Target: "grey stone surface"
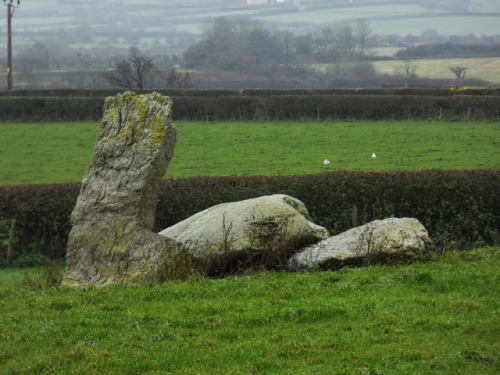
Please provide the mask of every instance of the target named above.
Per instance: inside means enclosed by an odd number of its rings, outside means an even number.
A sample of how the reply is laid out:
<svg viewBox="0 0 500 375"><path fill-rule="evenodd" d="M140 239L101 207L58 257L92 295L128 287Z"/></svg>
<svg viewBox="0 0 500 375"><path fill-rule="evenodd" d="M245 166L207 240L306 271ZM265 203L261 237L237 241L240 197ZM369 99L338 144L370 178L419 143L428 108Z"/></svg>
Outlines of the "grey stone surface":
<svg viewBox="0 0 500 375"><path fill-rule="evenodd" d="M63 286L78 286L90 284L101 285L125 282L156 281L169 264L169 253L180 250L178 244L152 232L154 222L159 181L165 172L173 155L176 139L176 131L171 121L172 100L157 93L146 95L136 95L130 91L105 100L102 124L93 159L84 178L81 190L71 217L73 226L68 239L66 271L63 278Z"/></svg>
<svg viewBox="0 0 500 375"><path fill-rule="evenodd" d="M158 233L173 240L181 242L196 259L217 256L237 256L242 253L249 255L288 251L293 252L303 247L326 238L330 235L326 229L313 223L303 203L295 198L281 194L277 194L237 202L220 204L203 211L179 223Z"/></svg>
<svg viewBox="0 0 500 375"><path fill-rule="evenodd" d="M427 231L417 219L411 218L390 218L383 220L378 220L352 229L307 247L297 253L288 261L288 265L291 270L300 270L314 268L326 269L351 264L361 264L363 260L376 261L390 258L397 259L406 259L414 257L423 251L431 244Z"/></svg>

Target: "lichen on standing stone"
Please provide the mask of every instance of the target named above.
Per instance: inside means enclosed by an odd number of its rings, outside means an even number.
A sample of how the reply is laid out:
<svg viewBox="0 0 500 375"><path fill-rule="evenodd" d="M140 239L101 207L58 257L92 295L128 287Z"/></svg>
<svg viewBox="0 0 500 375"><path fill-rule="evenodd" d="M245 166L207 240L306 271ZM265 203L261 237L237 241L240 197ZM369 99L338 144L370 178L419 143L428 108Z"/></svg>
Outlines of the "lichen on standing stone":
<svg viewBox="0 0 500 375"><path fill-rule="evenodd" d="M84 178L79 196L71 217L73 226L68 239L67 266L62 285L77 286L90 284L103 285L119 282L157 281L168 265L171 253L180 250L178 244L152 232L155 215L159 183L173 156L176 139L176 131L171 120L172 100L157 93L137 95L131 91L112 97L106 98L102 123L93 159Z"/></svg>

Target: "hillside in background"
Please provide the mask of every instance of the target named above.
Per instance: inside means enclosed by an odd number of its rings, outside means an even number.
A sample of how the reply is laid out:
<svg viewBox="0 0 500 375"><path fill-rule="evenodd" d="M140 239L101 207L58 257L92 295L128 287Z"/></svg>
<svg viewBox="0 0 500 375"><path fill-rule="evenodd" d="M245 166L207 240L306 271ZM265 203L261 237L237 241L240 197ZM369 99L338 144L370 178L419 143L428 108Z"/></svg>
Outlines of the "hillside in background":
<svg viewBox="0 0 500 375"><path fill-rule="evenodd" d="M127 47L133 45L142 49L153 48L168 53L179 53L200 39L207 19L223 16L229 18L248 17L261 21L268 27L288 30L300 34L341 23L351 22L359 18L366 18L370 23L375 34L419 35L426 30L434 30L443 35L458 35L477 34L494 35L500 33L500 3L495 0L444 0L438 1L412 0L367 0L363 1L335 0L269 1L270 4L249 6L245 0L206 0L160 1L118 0L107 2L92 0L83 2L74 0L47 0L42 3L28 0L23 0L13 19L14 36L16 47L46 38L59 39L73 46L87 47L98 46ZM0 38L0 49L3 58L6 45L6 38ZM0 35L6 35L6 22L1 22Z"/></svg>
<svg viewBox="0 0 500 375"><path fill-rule="evenodd" d="M12 19L15 88L115 88L100 76L103 71L112 70L120 60L126 59L131 47L137 48L148 58L152 58L161 75L149 87L164 87L173 68L188 69L197 76L191 84L198 88L301 87L331 87L339 84L352 87L374 87L400 84L386 79L371 81L378 72L387 72L387 66L376 71L366 64L353 66L352 53L324 53L321 37L334 31L354 29L359 20L366 20L369 32L367 43L371 48L361 53L363 60L390 58L401 49L425 43L483 44L488 46L500 43L500 3L495 0L296 0L269 0L264 4L249 5L264 2L248 0L184 0L162 1L116 0L111 2L67 0L47 0L42 3L28 0L22 0ZM247 59L238 51L231 51L225 61L185 62L185 52L210 39L213 23L221 19L241 25L257 22L267 35L283 41L290 35L314 44L309 59L307 49L303 49L300 58L288 59L287 44L275 45L271 48L276 56L264 55L265 59L259 58L260 50ZM480 85L485 80L491 83L498 82L493 73L479 74L474 62L467 62L470 69L468 77L476 80L469 84ZM6 67L6 22L0 22L0 64ZM327 79L310 66L317 63L328 64L331 77ZM366 80L360 83L339 82L339 78L351 78ZM416 84L448 85L453 83L443 82L412 82ZM0 89L6 88L4 69L0 75ZM423 78L429 78L421 68L417 75ZM296 54L300 49L296 43L290 50ZM445 75L437 78L452 79L454 75ZM486 57L465 55L456 58ZM347 63L349 72L344 72ZM491 53L487 57L499 56Z"/></svg>

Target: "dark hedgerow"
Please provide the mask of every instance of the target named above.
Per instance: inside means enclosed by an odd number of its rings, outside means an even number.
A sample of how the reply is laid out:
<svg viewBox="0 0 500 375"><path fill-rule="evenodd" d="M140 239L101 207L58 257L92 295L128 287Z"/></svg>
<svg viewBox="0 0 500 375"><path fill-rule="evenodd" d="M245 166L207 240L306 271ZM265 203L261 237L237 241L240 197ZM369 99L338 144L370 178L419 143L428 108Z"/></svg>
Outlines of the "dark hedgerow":
<svg viewBox="0 0 500 375"><path fill-rule="evenodd" d="M157 90L162 94L171 96L174 102L173 111L173 118L177 120L218 121L227 120L348 119L366 120L433 119L459 120L464 119L499 120L500 97L498 91L477 89L437 90L426 89L391 90L387 89L339 90L246 90L241 93L234 90ZM64 91L59 92L60 96L47 95L43 96L33 90L33 96L21 95L20 91L10 96L0 95L0 121L100 121L105 97L116 94L118 90L98 90L87 93L83 90L76 90L73 96ZM98 93L103 96L92 95Z"/></svg>
<svg viewBox="0 0 500 375"><path fill-rule="evenodd" d="M311 175L270 176L197 177L181 179L166 179L161 182L154 230L159 231L213 205L278 193L288 194L304 202L315 222L327 228L333 236L353 227L353 210L357 213L355 220L360 225L376 219L391 217L416 217L427 229L432 239L454 241L458 247L465 248L475 246L496 245L500 243L500 170L488 170L446 171L430 170L425 171L369 172L351 172L343 171ZM12 248L12 261L28 253L42 254L52 259L64 257L67 237L71 228L70 215L79 193L81 183L0 186L0 236L1 240L0 258L5 259L11 220L16 219Z"/></svg>
<svg viewBox="0 0 500 375"><path fill-rule="evenodd" d="M233 96L256 96L260 97L275 96L305 96L314 95L325 96L334 95L373 95L378 96L382 95L397 96L403 95L420 96L440 96L445 97L459 95L484 96L500 96L500 88L495 87L410 87L408 88L339 88L317 89L246 89L242 90L230 89L140 89L134 90L138 94L150 93L154 91L173 97L210 97ZM119 93L123 93L127 89L23 89L19 90L0 90L0 97L101 97L114 96Z"/></svg>

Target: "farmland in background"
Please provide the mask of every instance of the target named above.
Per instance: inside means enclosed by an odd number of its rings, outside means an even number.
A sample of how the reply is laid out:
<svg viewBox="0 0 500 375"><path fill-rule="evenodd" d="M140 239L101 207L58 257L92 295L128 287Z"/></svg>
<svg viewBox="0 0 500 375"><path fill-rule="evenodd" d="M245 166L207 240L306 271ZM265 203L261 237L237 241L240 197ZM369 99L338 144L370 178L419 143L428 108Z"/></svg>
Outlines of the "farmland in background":
<svg viewBox="0 0 500 375"><path fill-rule="evenodd" d="M415 73L419 78L442 79L452 79L456 77L449 67L459 66L468 68L466 75L467 78L472 78L479 79L500 85L500 58L468 58L458 59L454 59L434 59L414 60L413 62L417 68ZM377 61L373 62L375 70L380 74L393 74L402 61L400 60L393 60L389 61ZM457 82L458 86L461 83Z"/></svg>
<svg viewBox="0 0 500 375"><path fill-rule="evenodd" d="M258 58L259 52L255 52L237 61L238 52L224 60L225 54L217 53L220 58L212 67L201 67L183 55L191 48L206 39L211 23L220 16L235 22L245 17L260 22L269 35L275 35L282 44L286 30L297 36L318 38L325 29L339 30L351 24L355 31L357 19L365 19L370 28L367 43L379 49L373 51L375 58L392 55L381 52L380 47L398 48L419 43L437 43L447 37L461 36L459 43L469 40L464 36L473 36L471 43L500 44L500 3L493 1L476 1L460 2L445 0L439 2L370 0L362 2L307 0L251 6L244 1L215 0L201 1L142 2L130 1L103 2L92 0L84 2L48 0L42 4L38 2L22 2L13 19L14 87L19 88L94 88L115 87L100 76L103 71L112 70L117 62L127 57L130 46L139 48L144 55L153 59L159 76L148 87L165 88L166 77L174 67L197 76L190 84L198 88L235 88L242 89L252 87L280 88L303 87L375 87L398 84L384 79L365 84L350 82L339 83L338 78L366 78L375 73L367 65L351 72L336 73L333 84L328 77L315 77L308 64L319 62L307 59L322 52L321 48L285 61L277 61L271 67L266 58ZM468 77L477 80L469 84L476 86L499 83L498 78L486 79L493 75L475 68ZM341 64L359 56L338 56L339 50L320 62ZM6 38L0 38L0 64L6 64ZM454 85L453 81L429 82L421 80L413 85ZM0 89L6 88L6 74L4 70L0 74ZM0 34L6 33L6 22L0 22ZM269 50L282 51L285 47L281 44ZM390 64L375 71L391 71ZM367 49L367 60L372 59L372 52ZM311 46L322 44L319 40L311 42ZM209 78L215 73L217 80ZM256 43L264 50L264 44ZM436 77L446 80L446 76Z"/></svg>
<svg viewBox="0 0 500 375"><path fill-rule="evenodd" d="M14 49L44 38L59 39L75 47L90 46L102 46L128 48L131 44L143 49L153 49L170 53L183 51L190 45L200 40L207 19L218 17L247 17L264 22L268 26L275 29L285 29L301 34L328 26L353 21L359 18L366 18L370 23L374 34L420 35L423 31L432 29L444 35L486 34L491 35L499 34L500 4L494 0L470 0L468 10L463 13L437 8L428 9L420 5L419 1L388 4L384 1L365 1L361 4L352 3L348 6L343 2L326 2L318 0L302 0L300 8L292 6L292 2L259 6L247 6L244 1L222 1L218 0L196 1L144 1L137 0L108 2L93 0L83 2L48 0L43 3L24 1L16 12L13 21L15 42ZM6 22L1 22L0 34L5 34ZM5 48L6 42L3 37L0 41L0 50Z"/></svg>
<svg viewBox="0 0 500 375"><path fill-rule="evenodd" d="M500 58L451 58L449 59L420 59L411 61L416 67L415 73L418 78L429 79L456 79L456 75L449 68L459 66L468 68L466 75L466 79L477 79L489 82L493 84L500 84ZM403 60L383 60L372 62L373 66L377 74L382 75L394 75L403 63ZM399 50L398 48L378 48L371 52L378 56L391 56ZM325 73L334 68L334 64L315 64L314 67L320 71ZM454 85L467 85L467 83L457 80Z"/></svg>

